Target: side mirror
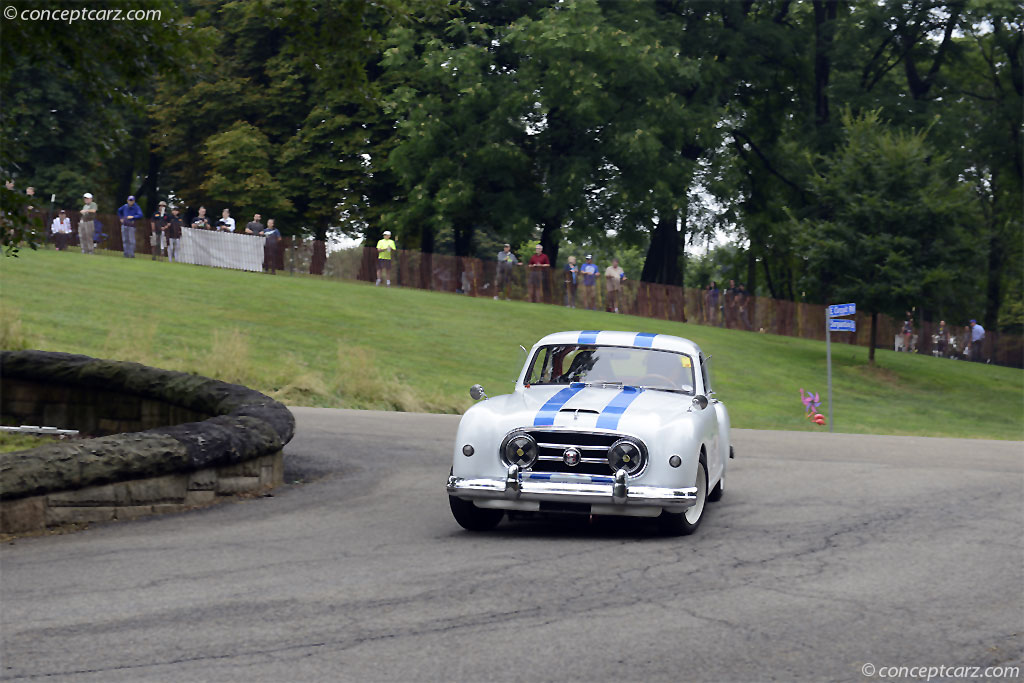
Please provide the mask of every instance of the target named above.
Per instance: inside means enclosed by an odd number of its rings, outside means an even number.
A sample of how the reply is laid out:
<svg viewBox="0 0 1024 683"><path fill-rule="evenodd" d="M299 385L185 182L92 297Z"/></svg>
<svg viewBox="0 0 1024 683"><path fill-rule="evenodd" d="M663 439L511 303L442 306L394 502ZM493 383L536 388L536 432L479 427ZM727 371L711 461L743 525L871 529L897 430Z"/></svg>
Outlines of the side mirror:
<svg viewBox="0 0 1024 683"><path fill-rule="evenodd" d="M708 398L704 395L696 395L692 401L692 405L696 407L700 410L706 409L709 403Z"/></svg>
<svg viewBox="0 0 1024 683"><path fill-rule="evenodd" d="M483 388L480 384L476 384L471 387L469 392L471 397L475 400L479 400L487 398L486 394Z"/></svg>

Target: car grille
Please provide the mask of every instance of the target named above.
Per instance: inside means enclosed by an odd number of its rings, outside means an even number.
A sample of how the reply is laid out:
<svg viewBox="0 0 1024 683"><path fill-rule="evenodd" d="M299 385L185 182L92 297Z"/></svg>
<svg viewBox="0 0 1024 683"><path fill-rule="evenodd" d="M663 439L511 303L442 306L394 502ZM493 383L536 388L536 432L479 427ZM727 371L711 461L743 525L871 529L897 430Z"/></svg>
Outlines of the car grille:
<svg viewBox="0 0 1024 683"><path fill-rule="evenodd" d="M538 444L538 459L529 470L535 472L569 473L608 476L614 473L608 463L607 457L608 449L623 436L619 434L537 430L527 432ZM564 462L563 453L570 445L581 452L581 462L575 466L569 466ZM646 465L646 447L636 439L640 447L643 461L632 476L639 474Z"/></svg>

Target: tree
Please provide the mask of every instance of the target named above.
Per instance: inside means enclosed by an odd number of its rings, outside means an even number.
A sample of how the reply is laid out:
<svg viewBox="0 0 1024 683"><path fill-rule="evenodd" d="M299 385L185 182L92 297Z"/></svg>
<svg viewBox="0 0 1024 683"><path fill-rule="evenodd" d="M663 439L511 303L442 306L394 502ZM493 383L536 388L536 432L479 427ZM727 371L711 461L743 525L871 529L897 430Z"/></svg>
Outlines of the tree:
<svg viewBox="0 0 1024 683"><path fill-rule="evenodd" d="M106 20L88 22L4 20L0 52L0 169L6 178L37 187L41 196L56 194L63 205L79 201L85 190L94 193L102 206L113 207L144 178L149 168L145 103L150 97L157 73L187 71L191 36L177 5L167 0L155 0L144 5L152 13L149 19L135 22ZM4 231L0 241L9 248L22 239L34 242L34 229ZM47 12L82 11L79 2L56 0L46 5ZM105 10L139 10L139 3L116 0L103 5ZM102 36L103 49L98 49L95 36Z"/></svg>
<svg viewBox="0 0 1024 683"><path fill-rule="evenodd" d="M811 186L819 205L820 217L803 223L804 243L810 278L809 287L819 288L826 301L855 301L859 308L872 314L869 362L874 364L878 313L898 314L916 304L930 308L949 301L958 287L969 290L977 286L970 278L973 254L966 229L971 217L969 188L956 183L955 169L927 143L927 131L902 132L888 127L876 110L854 117L847 108L842 117L845 139L833 154L819 157Z"/></svg>

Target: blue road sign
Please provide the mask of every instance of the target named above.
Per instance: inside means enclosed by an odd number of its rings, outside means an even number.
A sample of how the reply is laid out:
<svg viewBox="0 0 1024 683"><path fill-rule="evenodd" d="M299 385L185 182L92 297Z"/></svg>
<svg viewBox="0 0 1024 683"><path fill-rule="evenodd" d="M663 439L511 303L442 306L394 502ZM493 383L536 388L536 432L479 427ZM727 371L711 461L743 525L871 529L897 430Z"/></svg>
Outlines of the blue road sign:
<svg viewBox="0 0 1024 683"><path fill-rule="evenodd" d="M829 317L839 317L853 315L856 313L856 303L850 303L846 304L829 305L827 311Z"/></svg>
<svg viewBox="0 0 1024 683"><path fill-rule="evenodd" d="M833 319L829 321L829 331L833 331L856 332L856 321L852 319Z"/></svg>

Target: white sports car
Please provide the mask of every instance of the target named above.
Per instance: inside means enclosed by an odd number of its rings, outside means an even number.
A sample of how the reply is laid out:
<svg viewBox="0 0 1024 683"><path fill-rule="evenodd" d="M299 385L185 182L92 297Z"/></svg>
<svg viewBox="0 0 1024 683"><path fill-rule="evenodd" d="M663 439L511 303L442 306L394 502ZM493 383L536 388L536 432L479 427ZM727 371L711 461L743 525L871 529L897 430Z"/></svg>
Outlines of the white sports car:
<svg viewBox="0 0 1024 683"><path fill-rule="evenodd" d="M732 455L729 417L725 406L713 397L708 358L693 341L669 335L618 331L575 331L549 334L532 347L513 393L488 399L478 384L470 390L474 399L485 398L468 410L460 421L447 489L454 518L465 529L479 531L494 528L508 511L656 517L665 534L692 534L703 518L707 500L716 501L723 494L727 461Z"/></svg>

